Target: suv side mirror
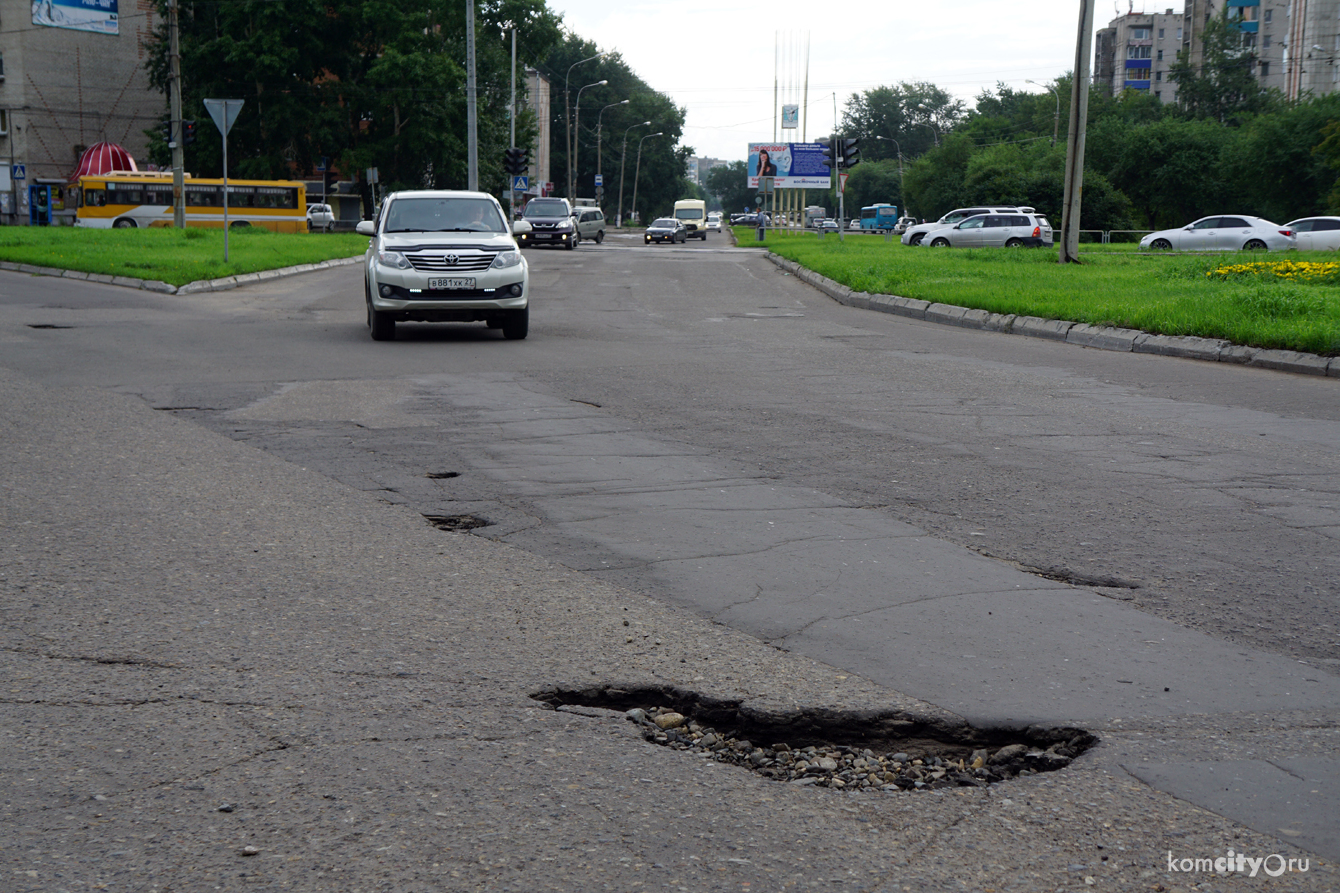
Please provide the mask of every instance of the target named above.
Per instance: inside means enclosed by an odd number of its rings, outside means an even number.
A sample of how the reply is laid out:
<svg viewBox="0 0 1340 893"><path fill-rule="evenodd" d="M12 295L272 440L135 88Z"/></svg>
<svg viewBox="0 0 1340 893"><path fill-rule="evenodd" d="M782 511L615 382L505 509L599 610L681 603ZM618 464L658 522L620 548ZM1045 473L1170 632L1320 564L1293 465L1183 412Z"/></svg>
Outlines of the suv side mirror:
<svg viewBox="0 0 1340 893"><path fill-rule="evenodd" d="M533 227L531 223L523 219L514 222L512 226L512 231L514 235L519 235L529 233L533 231Z"/></svg>
<svg viewBox="0 0 1340 893"><path fill-rule="evenodd" d="M355 229L357 234L368 236L376 236L376 221L364 220L357 223Z"/></svg>

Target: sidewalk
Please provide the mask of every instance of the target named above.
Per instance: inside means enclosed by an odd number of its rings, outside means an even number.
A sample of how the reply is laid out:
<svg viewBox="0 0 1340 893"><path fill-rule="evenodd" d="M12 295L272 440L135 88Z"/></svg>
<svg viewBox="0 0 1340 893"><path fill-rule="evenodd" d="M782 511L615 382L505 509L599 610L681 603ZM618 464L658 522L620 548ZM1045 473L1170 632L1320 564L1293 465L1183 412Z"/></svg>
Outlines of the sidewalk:
<svg viewBox="0 0 1340 893"><path fill-rule="evenodd" d="M1151 788L1121 767L1165 764L1168 718L1103 724L1098 744L1066 768L985 786L923 791L849 791L769 780L745 769L649 743L621 711L537 701L638 698L707 702L743 721L792 723L795 744L873 729L964 737L972 732L958 715L506 546L433 528L421 516L103 390L51 390L0 369L4 541L0 542L0 610L4 610L3 888L19 891L274 889L309 891L415 890L1157 890L1222 889L1228 878L1201 870L1221 857L1235 889L1326 890L1339 886L1332 863ZM1334 711L1286 715L1230 713L1179 724L1179 762L1259 765L1279 755L1298 780L1312 770L1300 755L1335 753ZM924 741L881 741L908 753ZM932 653L951 670L958 657ZM1187 785L1194 769L1170 773Z"/></svg>

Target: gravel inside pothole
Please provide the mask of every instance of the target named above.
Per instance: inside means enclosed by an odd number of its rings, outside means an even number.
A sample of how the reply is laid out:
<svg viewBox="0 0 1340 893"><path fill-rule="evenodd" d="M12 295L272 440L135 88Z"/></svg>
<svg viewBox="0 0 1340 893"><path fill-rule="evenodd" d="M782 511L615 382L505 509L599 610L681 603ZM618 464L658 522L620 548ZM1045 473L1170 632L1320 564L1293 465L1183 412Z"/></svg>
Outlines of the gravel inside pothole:
<svg viewBox="0 0 1340 893"><path fill-rule="evenodd" d="M716 761L741 766L768 778L796 785L808 785L850 791L932 790L964 786L983 786L1022 775L1063 769L1094 741L1091 735L1076 729L1073 737L1053 742L1046 747L1014 742L994 748L947 745L941 748L924 744L897 751L881 752L868 748L830 744L813 744L795 748L780 742L755 742L727 731L719 731L669 707L636 707L625 711L625 717L639 726L645 740L677 750L688 751Z"/></svg>

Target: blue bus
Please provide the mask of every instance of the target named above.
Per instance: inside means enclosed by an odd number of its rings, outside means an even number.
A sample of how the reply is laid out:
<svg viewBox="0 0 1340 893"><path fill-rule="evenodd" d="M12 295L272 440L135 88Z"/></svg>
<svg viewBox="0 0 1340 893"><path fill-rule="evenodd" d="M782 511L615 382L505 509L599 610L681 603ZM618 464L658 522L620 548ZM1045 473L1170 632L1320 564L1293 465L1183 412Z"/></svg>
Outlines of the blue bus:
<svg viewBox="0 0 1340 893"><path fill-rule="evenodd" d="M892 232L899 220L897 207L886 203L878 203L861 209L861 230Z"/></svg>

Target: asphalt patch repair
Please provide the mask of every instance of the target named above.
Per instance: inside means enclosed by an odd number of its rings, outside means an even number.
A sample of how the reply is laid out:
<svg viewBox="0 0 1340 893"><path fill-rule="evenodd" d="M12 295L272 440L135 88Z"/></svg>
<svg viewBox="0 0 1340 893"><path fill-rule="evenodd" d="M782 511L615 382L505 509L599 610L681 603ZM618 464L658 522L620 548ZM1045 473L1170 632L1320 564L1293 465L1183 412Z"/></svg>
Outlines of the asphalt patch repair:
<svg viewBox="0 0 1340 893"><path fill-rule="evenodd" d="M779 782L849 791L933 790L965 786L980 787L1019 776L1062 769L1099 740L1093 734L1078 728L1033 726L1023 729L983 729L930 721L895 712L816 710L764 711L743 704L673 688L595 687L578 689L546 689L531 696L557 709L576 706L619 710L641 729L644 740L741 767Z"/></svg>

